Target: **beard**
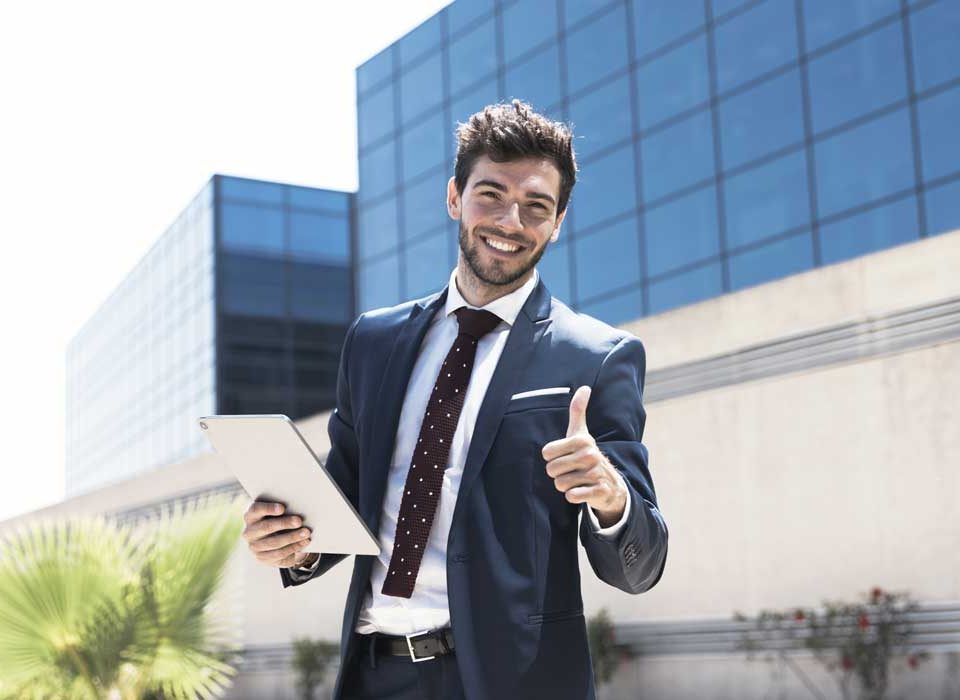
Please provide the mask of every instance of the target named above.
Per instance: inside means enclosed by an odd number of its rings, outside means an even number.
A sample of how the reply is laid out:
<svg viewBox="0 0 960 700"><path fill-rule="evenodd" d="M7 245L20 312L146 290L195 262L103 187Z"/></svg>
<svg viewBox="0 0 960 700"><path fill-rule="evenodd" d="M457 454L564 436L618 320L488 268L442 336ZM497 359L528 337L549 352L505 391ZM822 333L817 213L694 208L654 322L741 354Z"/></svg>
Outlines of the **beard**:
<svg viewBox="0 0 960 700"><path fill-rule="evenodd" d="M475 228L472 240L462 219L459 223L459 246L466 262L473 274L480 280L486 284L499 286L509 285L524 277L532 270L542 257L549 243L549 239L538 249L534 249L528 258L519 257L515 260L494 259L481 253L481 248L486 246Z"/></svg>

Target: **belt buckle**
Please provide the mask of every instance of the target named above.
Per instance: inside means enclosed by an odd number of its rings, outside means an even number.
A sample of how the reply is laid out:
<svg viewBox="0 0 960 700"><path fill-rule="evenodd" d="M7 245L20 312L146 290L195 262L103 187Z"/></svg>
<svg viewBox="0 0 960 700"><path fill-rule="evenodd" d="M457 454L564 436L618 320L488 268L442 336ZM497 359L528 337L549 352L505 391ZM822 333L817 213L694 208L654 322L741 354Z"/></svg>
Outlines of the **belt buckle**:
<svg viewBox="0 0 960 700"><path fill-rule="evenodd" d="M431 630L427 630L419 633L413 633L405 636L410 656L414 663L424 661L435 659L437 656L420 657L416 657L411 638L431 633Z"/></svg>

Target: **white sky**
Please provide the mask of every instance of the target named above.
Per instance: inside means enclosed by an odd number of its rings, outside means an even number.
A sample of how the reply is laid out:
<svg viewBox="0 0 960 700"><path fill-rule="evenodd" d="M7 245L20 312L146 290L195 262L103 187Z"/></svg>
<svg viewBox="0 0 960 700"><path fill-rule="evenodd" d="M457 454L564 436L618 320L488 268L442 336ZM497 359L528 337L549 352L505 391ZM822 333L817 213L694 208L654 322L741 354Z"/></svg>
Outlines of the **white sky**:
<svg viewBox="0 0 960 700"><path fill-rule="evenodd" d="M3 337L0 353L0 439L0 521L61 500L64 494L64 358L67 343L214 172L337 189L357 188L355 88L355 67L446 5L450 0L337 0L253 2L246 0L170 0L160 3L100 2L31 2L0 3L0 327Z"/></svg>

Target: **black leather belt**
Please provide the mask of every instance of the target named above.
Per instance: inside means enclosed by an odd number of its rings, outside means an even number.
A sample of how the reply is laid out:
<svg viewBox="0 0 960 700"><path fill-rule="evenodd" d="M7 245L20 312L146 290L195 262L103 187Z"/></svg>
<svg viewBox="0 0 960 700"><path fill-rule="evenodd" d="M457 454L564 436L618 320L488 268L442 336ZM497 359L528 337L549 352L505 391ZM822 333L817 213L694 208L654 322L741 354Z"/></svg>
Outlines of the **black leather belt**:
<svg viewBox="0 0 960 700"><path fill-rule="evenodd" d="M373 651L378 654L389 654L399 656L408 656L414 662L425 661L454 651L454 640L451 627L408 635L401 635L397 636L378 633L357 635L361 650L369 648L371 636L373 639Z"/></svg>

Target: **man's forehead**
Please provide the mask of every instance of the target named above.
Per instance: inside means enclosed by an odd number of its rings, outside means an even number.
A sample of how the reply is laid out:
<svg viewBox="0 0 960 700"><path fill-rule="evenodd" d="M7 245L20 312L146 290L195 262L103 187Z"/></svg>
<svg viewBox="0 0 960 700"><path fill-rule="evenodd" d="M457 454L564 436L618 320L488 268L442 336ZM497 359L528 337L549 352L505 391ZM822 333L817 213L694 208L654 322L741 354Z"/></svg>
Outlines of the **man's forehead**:
<svg viewBox="0 0 960 700"><path fill-rule="evenodd" d="M506 185L528 187L535 185L554 191L559 190L560 182L560 172L553 160L548 158L531 157L503 162L495 162L486 155L482 155L474 163L469 180L471 184L483 179L494 179Z"/></svg>

